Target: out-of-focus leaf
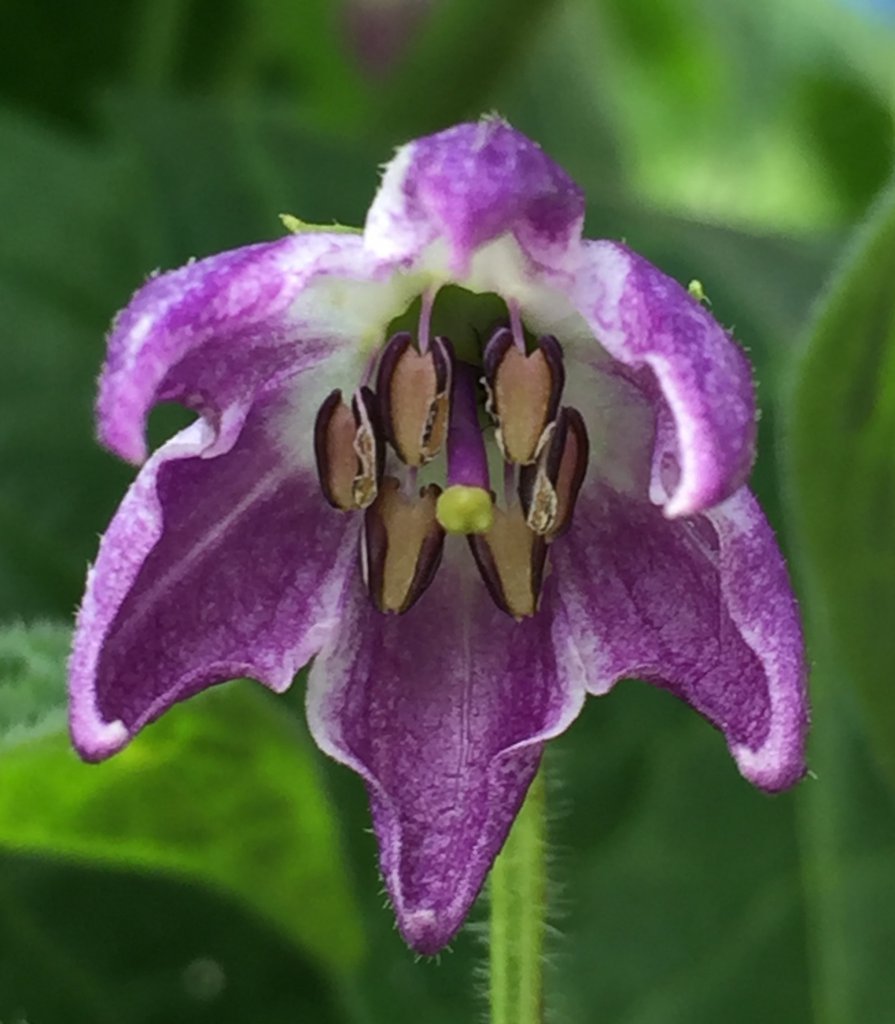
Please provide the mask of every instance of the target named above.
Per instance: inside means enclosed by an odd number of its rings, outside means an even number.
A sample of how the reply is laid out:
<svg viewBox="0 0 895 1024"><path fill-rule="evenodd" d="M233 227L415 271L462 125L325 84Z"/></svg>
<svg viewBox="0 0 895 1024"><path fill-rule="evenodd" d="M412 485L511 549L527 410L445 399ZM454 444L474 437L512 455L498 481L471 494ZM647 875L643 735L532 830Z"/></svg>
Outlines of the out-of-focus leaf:
<svg viewBox="0 0 895 1024"><path fill-rule="evenodd" d="M803 785L800 803L800 845L803 861L814 1018L820 1024L854 1024L887 1019L895 1002L895 977L891 970L891 951L895 946L895 810L894 794L870 749L855 693L847 686L847 672L838 664L833 647L818 629L811 628L816 665L812 678L814 717L810 758L816 777Z"/></svg>
<svg viewBox="0 0 895 1024"><path fill-rule="evenodd" d="M64 726L64 692L60 685L60 668L66 658L70 643L70 629L49 622L29 627L19 624L0 629L0 752L17 744L49 734L62 732Z"/></svg>
<svg viewBox="0 0 895 1024"><path fill-rule="evenodd" d="M552 792L569 810L556 827L557 927L576 939L559 947L551 989L569 1020L589 1020L589 1007L599 1007L603 1018L625 1024L696 1024L810 1020L802 899L795 825L796 792L770 799L740 779L721 738L687 707L646 685L628 682L607 698L591 700L552 763L560 779L575 780L568 794L561 782Z"/></svg>
<svg viewBox="0 0 895 1024"><path fill-rule="evenodd" d="M895 154L895 129L892 106L872 91L868 84L841 72L828 70L807 72L797 81L794 96L798 119L815 148L826 176L833 182L842 209L851 217L859 217L889 177Z"/></svg>
<svg viewBox="0 0 895 1024"><path fill-rule="evenodd" d="M125 152L141 187L140 203L132 212L131 226L147 247L144 258L152 266L172 267L192 258L286 233L278 215L285 212L314 224L361 224L378 182L378 165L390 154L298 125L293 110L281 103L224 102L211 100L170 100L121 92L110 97L105 106L108 126L118 148Z"/></svg>
<svg viewBox="0 0 895 1024"><path fill-rule="evenodd" d="M83 123L89 120L89 102L94 91L122 68L125 49L130 44L134 13L140 0L93 0L79 5L34 3L29 0L5 0L0 6L0 38L3 42L3 58L0 62L0 94L41 115ZM4 147L4 175L14 165Z"/></svg>
<svg viewBox="0 0 895 1024"><path fill-rule="evenodd" d="M493 0L486 4L472 0L433 3L418 38L408 48L406 57L387 86L373 116L382 127L384 137L403 142L415 135L438 130L458 121L480 115L501 75L507 71L540 26L547 11L555 5L554 0Z"/></svg>
<svg viewBox="0 0 895 1024"><path fill-rule="evenodd" d="M317 773L314 748L293 718L248 682L208 693L169 714L115 758L98 767L80 763L72 751L57 712L64 694L60 631L36 630L28 654L11 659L9 653L27 648L14 629L0 651L9 679L0 682L0 719L15 732L14 712L20 714L19 732L42 722L41 735L8 748L0 759L0 848L101 862L191 878L232 893L331 971L341 975L358 963L362 942L330 805ZM46 727L48 715L59 727L54 735Z"/></svg>
<svg viewBox="0 0 895 1024"><path fill-rule="evenodd" d="M895 692L890 677L895 660L895 437L895 293L891 284L895 257L895 187L890 187L883 195L822 302L794 380L786 453L795 542L820 632L830 640L831 648L864 698L868 728L895 781Z"/></svg>
<svg viewBox="0 0 895 1024"><path fill-rule="evenodd" d="M880 155L890 143L871 128L884 127L891 94L892 30L886 25L873 28L834 0L765 0L707 5L700 0L659 0L643 5L620 0L572 0L557 13L565 35L564 58L572 87L553 100L559 122L578 120L582 150L592 135L593 111L598 108L610 128L626 188L661 208L685 212L694 218L785 231L839 226L853 217L855 198L840 189L846 175L866 186L870 164L878 172ZM836 97L861 94L854 109L839 101L835 110L817 106L818 127L806 114L804 82L816 76L820 67ZM859 144L834 147L827 140L845 135ZM540 65L530 64L526 78L539 84ZM888 70L882 75L875 70L883 53ZM544 74L549 82L557 73L551 63ZM598 164L602 132L593 145ZM820 162L828 154L833 162L829 167Z"/></svg>
<svg viewBox="0 0 895 1024"><path fill-rule="evenodd" d="M97 533L110 514L130 472L100 451L93 438L92 409L94 383L103 348L103 335L115 309L144 274L128 241L126 209L130 188L121 163L98 150L73 144L67 137L0 111L0 149L6 156L0 180L0 298L5 338L0 412L0 617L66 615L74 609L88 559L94 554Z"/></svg>
<svg viewBox="0 0 895 1024"><path fill-rule="evenodd" d="M0 865L0 1017L4 1024L231 1024L295 1024L296 1020L324 1024L347 1024L338 992L318 966L299 954L276 930L233 902L195 885L172 879L1 854Z"/></svg>

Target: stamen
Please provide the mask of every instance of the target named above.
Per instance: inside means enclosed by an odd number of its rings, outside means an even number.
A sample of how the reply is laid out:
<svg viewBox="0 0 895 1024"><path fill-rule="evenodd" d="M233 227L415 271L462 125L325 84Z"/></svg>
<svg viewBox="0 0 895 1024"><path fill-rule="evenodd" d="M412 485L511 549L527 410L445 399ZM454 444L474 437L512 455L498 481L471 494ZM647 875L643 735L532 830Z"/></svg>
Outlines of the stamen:
<svg viewBox="0 0 895 1024"><path fill-rule="evenodd" d="M419 491L419 497L409 498L404 494L397 479L390 476L384 479L377 500L366 512L361 556L364 576L374 606L383 613L404 613L417 601L432 582L441 560L445 533L436 519L435 508L440 489L433 484Z"/></svg>
<svg viewBox="0 0 895 1024"><path fill-rule="evenodd" d="M420 352L426 354L429 348L431 318L435 300L437 289L431 289L423 294L421 298L420 316L418 330L418 341Z"/></svg>
<svg viewBox="0 0 895 1024"><path fill-rule="evenodd" d="M518 504L506 511L496 509L494 523L488 534L469 536L468 541L482 578L493 600L499 608L518 620L533 615L537 610L547 551L546 539L530 531L521 508Z"/></svg>
<svg viewBox="0 0 895 1024"><path fill-rule="evenodd" d="M400 457L408 466L420 467L436 456L443 444L447 426L453 359L450 343L444 338L436 337L427 353L422 354L413 347L410 333L398 333L388 342L381 356L377 378L377 390L385 434Z"/></svg>
<svg viewBox="0 0 895 1024"><path fill-rule="evenodd" d="M526 348L525 335L518 303L511 299L507 304L510 320L510 325L515 346L523 354L525 354Z"/></svg>
<svg viewBox="0 0 895 1024"><path fill-rule="evenodd" d="M384 465L384 445L375 396L369 388L363 386L354 393L350 409L342 400L342 392L336 388L321 405L315 422L314 443L318 477L326 500L334 507L344 511L367 508L376 499Z"/></svg>
<svg viewBox="0 0 895 1024"><path fill-rule="evenodd" d="M447 532L465 534L486 533L493 523L493 498L490 491L486 449L478 415L476 370L468 364L459 362L454 367L449 429L447 440L447 488L438 500L436 513L440 524Z"/></svg>
<svg viewBox="0 0 895 1024"><path fill-rule="evenodd" d="M548 431L556 416L565 380L561 346L554 337L547 335L539 339L538 348L529 355L515 346L512 331L502 327L493 336L485 348L483 359L488 399L487 407L497 427L496 439L506 461L527 465L534 462L548 439Z"/></svg>
<svg viewBox="0 0 895 1024"><path fill-rule="evenodd" d="M519 494L529 528L551 542L563 533L570 524L576 501L585 476L589 454L589 443L583 419L576 409L564 407L557 418L549 442L543 449L536 465L523 467L520 475Z"/></svg>

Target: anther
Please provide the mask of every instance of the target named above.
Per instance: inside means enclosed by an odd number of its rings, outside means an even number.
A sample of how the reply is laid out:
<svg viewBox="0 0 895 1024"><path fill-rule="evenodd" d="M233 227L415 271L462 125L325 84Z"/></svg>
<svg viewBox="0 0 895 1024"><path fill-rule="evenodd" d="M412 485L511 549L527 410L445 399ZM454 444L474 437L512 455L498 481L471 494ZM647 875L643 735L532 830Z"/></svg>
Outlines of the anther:
<svg viewBox="0 0 895 1024"><path fill-rule="evenodd" d="M470 364L458 362L454 365L447 447L447 487L438 500L436 512L439 521L447 532L463 534L486 533L493 523L493 498L490 491L486 449L478 417L477 372Z"/></svg>
<svg viewBox="0 0 895 1024"><path fill-rule="evenodd" d="M403 492L397 479L390 476L384 479L377 499L365 514L361 557L364 577L373 605L382 613L402 613L408 611L431 584L441 560L445 533L436 518L435 509L440 489L434 484L419 491L419 497L408 498Z"/></svg>
<svg viewBox="0 0 895 1024"><path fill-rule="evenodd" d="M545 335L539 339L537 349L528 355L516 346L511 329L501 328L492 336L483 353L484 376L489 398L487 407L496 425L496 439L505 460L524 465L534 462L548 439L550 427L556 416L565 380L561 346L553 336Z"/></svg>
<svg viewBox="0 0 895 1024"><path fill-rule="evenodd" d="M523 467L520 474L519 495L528 527L549 542L562 534L569 526L577 497L585 476L589 454L589 444L585 426L581 416L574 408L564 407L556 419L554 428L535 465Z"/></svg>
<svg viewBox="0 0 895 1024"><path fill-rule="evenodd" d="M350 408L343 402L341 390L335 389L323 402L316 418L314 432L314 445L318 475L325 498L333 507L343 510L365 509L376 499L384 465L384 446L376 399L372 391L366 387L362 387L354 393Z"/></svg>
<svg viewBox="0 0 895 1024"><path fill-rule="evenodd" d="M432 459L441 449L447 429L453 358L450 342L437 336L423 355L413 346L410 333L395 334L385 347L380 360L376 386L385 434L402 460L411 467L420 467Z"/></svg>
<svg viewBox="0 0 895 1024"><path fill-rule="evenodd" d="M517 503L508 510L495 509L493 526L485 535L470 535L468 541L482 578L496 606L518 620L533 615L537 610L544 571L547 549L545 538L533 532L527 525L523 511Z"/></svg>

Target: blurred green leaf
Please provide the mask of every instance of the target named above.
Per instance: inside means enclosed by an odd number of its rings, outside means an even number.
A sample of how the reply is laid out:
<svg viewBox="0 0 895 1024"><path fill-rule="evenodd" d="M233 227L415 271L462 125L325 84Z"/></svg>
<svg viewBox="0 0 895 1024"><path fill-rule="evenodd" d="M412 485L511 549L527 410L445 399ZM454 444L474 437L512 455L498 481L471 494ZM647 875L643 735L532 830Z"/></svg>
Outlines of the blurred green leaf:
<svg viewBox="0 0 895 1024"><path fill-rule="evenodd" d="M197 880L234 894L332 972L344 976L361 958L362 938L340 851L336 826L314 762L316 754L305 733L283 709L248 682L209 693L176 710L141 735L131 746L101 767L81 764L71 749L57 710L64 700L61 631L36 630L26 657L9 655L26 647L15 628L0 648L0 659L13 683L0 682L0 720L15 728L11 715L21 714L20 732L41 721L43 735L8 749L0 760L0 847L163 872ZM47 715L60 727L48 736ZM51 709L38 717L35 707Z"/></svg>
<svg viewBox="0 0 895 1024"><path fill-rule="evenodd" d="M29 627L19 624L0 629L0 752L17 744L48 734L62 732L65 721L65 694L60 684L60 672L67 656L70 643L70 629L45 622Z"/></svg>
<svg viewBox="0 0 895 1024"><path fill-rule="evenodd" d="M792 507L793 533L820 634L829 637L833 651L858 688L865 703L868 729L895 782L895 693L889 677L895 661L895 467L895 293L892 286L892 269L895 264L895 186L882 195L822 302L795 377L790 406L786 470Z"/></svg>
<svg viewBox="0 0 895 1024"><path fill-rule="evenodd" d="M0 64L0 94L43 116L85 124L89 119L89 105L94 91L121 70L125 48L130 42L134 14L141 0L90 0L77 6L51 3L34 3L29 0L5 0L0 6L0 40L4 42ZM14 162L4 160L4 175L14 167Z"/></svg>
<svg viewBox="0 0 895 1024"><path fill-rule="evenodd" d="M302 956L277 931L233 902L196 885L160 876L139 876L126 872L3 854L0 860L0 1019L6 1024L255 1024L292 1024L302 1020L318 1024L347 1024L340 995L317 965Z"/></svg>
<svg viewBox="0 0 895 1024"><path fill-rule="evenodd" d="M585 1021L597 1016L621 1024L751 1024L755 1021L789 1022L810 1020L800 866L794 812L802 790L770 799L740 778L720 736L683 704L645 684L626 682L607 698L591 699L570 733L556 744L556 757L549 763L558 780L551 797L568 811L554 828L557 928L575 939L558 945L550 990L567 1019Z"/></svg>
<svg viewBox="0 0 895 1024"><path fill-rule="evenodd" d="M895 977L891 970L891 951L895 946L895 809L894 794L870 749L856 694L844 683L847 679L822 631L811 629L817 666L812 675L814 723L811 747L815 778L804 785L800 802L801 843L812 980L812 999L816 1024L856 1024L887 1020L895 1001Z"/></svg>
<svg viewBox="0 0 895 1024"><path fill-rule="evenodd" d="M124 154L140 186L139 200L128 214L128 224L146 248L141 257L151 267L171 268L187 260L263 239L278 238L287 232L277 215L286 212L314 224L361 224L378 183L378 165L388 153L297 124L293 109L283 103L209 100L180 100L123 91L109 95L104 106L108 126L117 150Z"/></svg>
<svg viewBox="0 0 895 1024"><path fill-rule="evenodd" d="M836 189L839 204L850 218L861 216L869 203L883 186L890 174L895 154L895 125L891 103L878 96L867 83L844 72L826 68L819 70L812 68L797 79L791 100L796 106L796 117L816 150L826 176Z"/></svg>
<svg viewBox="0 0 895 1024"><path fill-rule="evenodd" d="M0 617L66 615L73 610L96 535L110 515L117 495L123 488L130 472L102 453L94 442L92 416L94 382L103 351L103 335L114 311L150 267L141 268L128 231L126 211L132 190L122 162L95 148L75 144L66 136L0 110L0 149L8 158L0 183L0 303L7 337L16 341L4 348L2 401L0 407Z"/></svg>
<svg viewBox="0 0 895 1024"><path fill-rule="evenodd" d="M457 121L476 118L487 111L486 106L497 83L519 58L541 27L547 11L558 6L554 0L493 0L486 4L473 0L434 3L419 33L385 89L374 115L385 137L404 142L417 135L442 129Z"/></svg>

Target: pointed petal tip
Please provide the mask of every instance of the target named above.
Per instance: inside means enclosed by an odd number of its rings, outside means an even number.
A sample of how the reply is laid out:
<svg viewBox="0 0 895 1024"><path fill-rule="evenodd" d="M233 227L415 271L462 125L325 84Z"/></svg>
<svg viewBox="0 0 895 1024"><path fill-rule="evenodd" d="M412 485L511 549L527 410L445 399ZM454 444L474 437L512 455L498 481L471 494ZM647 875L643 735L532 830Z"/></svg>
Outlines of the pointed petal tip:
<svg viewBox="0 0 895 1024"><path fill-rule="evenodd" d="M476 122L461 123L439 133L419 138L399 148L386 168L379 190L369 210L363 237L369 250L386 259L415 259L438 237L448 242L450 270L463 277L476 248L511 231L524 251L538 264L560 270L577 259L584 216L584 192L539 146L498 117L486 117Z"/></svg>
<svg viewBox="0 0 895 1024"><path fill-rule="evenodd" d="M97 435L98 442L106 449L132 465L139 466L145 462L149 453L145 438L144 424L140 422L139 429L121 429L120 421L104 413L102 407L98 406L97 417L98 422Z"/></svg>
<svg viewBox="0 0 895 1024"><path fill-rule="evenodd" d="M411 949L424 956L434 956L449 943L461 926L463 920L454 920L452 916L445 914L440 915L435 909L421 907L417 909L398 911L398 926L403 939Z"/></svg>
<svg viewBox="0 0 895 1024"><path fill-rule="evenodd" d="M91 763L97 763L106 759L117 753L127 745L131 738L130 732L121 720L105 722L91 716L89 719L73 710L70 722L70 732L73 746L81 759Z"/></svg>
<svg viewBox="0 0 895 1024"><path fill-rule="evenodd" d="M731 745L731 752L743 777L755 786L769 793L776 793L784 791L799 783L807 774L807 767L804 754L804 730L800 730L796 736L789 738L786 745L788 749L764 750L755 751L744 745Z"/></svg>

